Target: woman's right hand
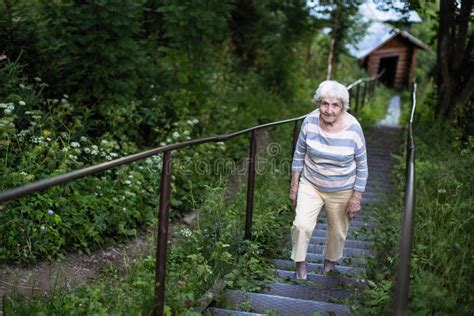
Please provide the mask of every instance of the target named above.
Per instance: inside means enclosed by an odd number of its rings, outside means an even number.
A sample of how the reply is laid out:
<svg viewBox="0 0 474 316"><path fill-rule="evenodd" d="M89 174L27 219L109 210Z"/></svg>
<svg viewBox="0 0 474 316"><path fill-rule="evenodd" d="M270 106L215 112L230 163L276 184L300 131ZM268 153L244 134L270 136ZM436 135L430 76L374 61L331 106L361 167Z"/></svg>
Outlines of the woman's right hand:
<svg viewBox="0 0 474 316"><path fill-rule="evenodd" d="M291 201L292 207L295 208L297 203L297 196L299 184L300 174L300 172L292 172L292 175L291 180L289 197Z"/></svg>
<svg viewBox="0 0 474 316"><path fill-rule="evenodd" d="M297 197L298 187L298 183L294 184L292 183L290 187L290 190L289 197L291 201L292 207L295 208L296 206Z"/></svg>

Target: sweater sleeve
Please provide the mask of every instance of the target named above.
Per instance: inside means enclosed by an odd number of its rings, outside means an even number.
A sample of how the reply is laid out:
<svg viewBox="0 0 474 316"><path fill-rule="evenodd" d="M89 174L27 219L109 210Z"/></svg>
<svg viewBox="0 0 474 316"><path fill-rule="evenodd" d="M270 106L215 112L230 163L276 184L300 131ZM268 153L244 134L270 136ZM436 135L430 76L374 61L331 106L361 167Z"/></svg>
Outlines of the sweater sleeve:
<svg viewBox="0 0 474 316"><path fill-rule="evenodd" d="M367 155L366 150L366 144L364 135L362 130L360 127L359 138L360 138L356 143L355 153L356 171L356 178L354 186L354 191L364 192L366 186L368 175Z"/></svg>
<svg viewBox="0 0 474 316"><path fill-rule="evenodd" d="M305 119L302 124L296 145L294 154L293 155L292 168L292 172L300 172L303 170L304 162L305 157L307 148L306 140L307 128L307 119Z"/></svg>

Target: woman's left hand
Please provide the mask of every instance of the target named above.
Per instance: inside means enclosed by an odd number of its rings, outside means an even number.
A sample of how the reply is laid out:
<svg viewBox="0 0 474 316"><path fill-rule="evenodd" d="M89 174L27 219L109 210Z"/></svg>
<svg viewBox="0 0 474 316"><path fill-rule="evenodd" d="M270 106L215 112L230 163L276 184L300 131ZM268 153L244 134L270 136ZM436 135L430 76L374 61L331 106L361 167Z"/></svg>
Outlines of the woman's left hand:
<svg viewBox="0 0 474 316"><path fill-rule="evenodd" d="M348 213L349 218L352 219L354 218L361 208L361 203L360 205L361 199L361 193L356 191L354 191L354 193L350 199L347 205L346 212L347 215Z"/></svg>

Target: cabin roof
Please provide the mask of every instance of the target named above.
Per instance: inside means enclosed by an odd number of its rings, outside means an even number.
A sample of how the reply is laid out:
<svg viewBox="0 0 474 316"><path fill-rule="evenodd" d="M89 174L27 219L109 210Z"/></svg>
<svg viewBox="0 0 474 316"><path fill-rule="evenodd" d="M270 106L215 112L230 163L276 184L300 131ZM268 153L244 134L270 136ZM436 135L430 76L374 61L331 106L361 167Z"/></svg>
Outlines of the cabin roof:
<svg viewBox="0 0 474 316"><path fill-rule="evenodd" d="M356 58L360 59L364 58L372 52L387 42L399 35L405 39L413 45L421 49L428 50L428 47L420 40L406 31L401 30L385 23L379 22L371 22L367 30L366 34L357 44L353 44L347 45L350 54Z"/></svg>

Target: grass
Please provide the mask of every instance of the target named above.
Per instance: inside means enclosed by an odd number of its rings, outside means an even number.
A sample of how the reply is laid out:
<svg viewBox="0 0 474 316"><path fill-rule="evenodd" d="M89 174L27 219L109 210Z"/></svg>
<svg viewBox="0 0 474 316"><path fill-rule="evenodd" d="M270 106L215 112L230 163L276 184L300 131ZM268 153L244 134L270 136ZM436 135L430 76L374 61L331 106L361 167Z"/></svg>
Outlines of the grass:
<svg viewBox="0 0 474 316"><path fill-rule="evenodd" d="M474 154L474 140L472 136L465 141L460 137L461 133L444 122L435 119L429 107L429 98L423 95L420 99L428 101L418 103L415 127L416 159L416 195L415 228L411 267L410 300L409 307L410 313L418 315L470 315L474 309L474 289L472 281L474 277L472 267L474 259L472 252L474 241L472 230L474 223L472 208L474 204ZM376 259L369 262L368 274L371 281L359 308L359 312L374 315L390 313L390 301L394 283L400 233L400 226L403 209L403 201L405 174L405 159L402 155L392 177L396 183L396 190L390 197L386 205L376 210L381 222L375 234ZM421 87L426 91L430 91L429 87Z"/></svg>
<svg viewBox="0 0 474 316"><path fill-rule="evenodd" d="M276 156L273 151L265 155L266 163L260 166L265 170L257 174L256 181L255 206L252 235L254 240L244 242L242 237L245 218L245 187L241 188L235 199L228 201L224 200L224 182L207 187L205 201L198 211L198 216L192 229L178 225L168 255L166 287L166 314L177 314L192 315L193 305L203 293L217 281L223 279L228 287L246 290L258 290L260 286L255 280L262 280L271 276L270 267L265 258L277 255L285 241L283 232L289 231L291 217L293 216L288 199L288 163L291 125L274 130L274 139L283 141L273 143L281 148ZM87 286L70 291L56 289L51 296L35 299L23 297L17 293L4 299L4 315L107 315L112 314L145 315L152 313L154 300L154 281L155 258L149 253L133 260L125 270L120 271L112 267L99 279Z"/></svg>
<svg viewBox="0 0 474 316"><path fill-rule="evenodd" d="M252 242L243 242L243 238L246 186L242 186L235 198L229 201L224 199L224 181L211 186L206 186L202 205L199 206L197 219L192 230L184 226L177 227L168 255L166 287L166 310L168 314L193 314L192 309L195 302L218 280L224 280L227 287L258 292L261 286L257 281L271 278L271 267L265 258L286 255L282 249L286 242L285 237L289 231L293 212L289 204L288 196L289 176L291 162L290 152L292 125L277 127L272 131L273 141L270 145L272 149L265 152L264 163L258 164L254 205ZM70 291L56 289L51 296L34 300L17 294L4 299L4 315L96 315L125 314L136 315L149 314L153 311L154 297L154 277L155 259L153 254L143 254L122 271L112 268L99 279L87 286ZM374 102L382 107L376 111L382 113L388 102Z"/></svg>

